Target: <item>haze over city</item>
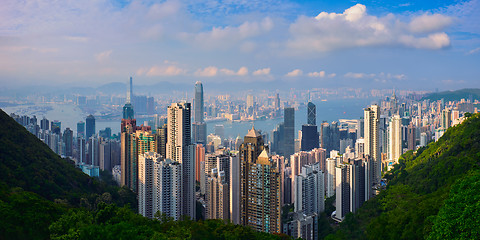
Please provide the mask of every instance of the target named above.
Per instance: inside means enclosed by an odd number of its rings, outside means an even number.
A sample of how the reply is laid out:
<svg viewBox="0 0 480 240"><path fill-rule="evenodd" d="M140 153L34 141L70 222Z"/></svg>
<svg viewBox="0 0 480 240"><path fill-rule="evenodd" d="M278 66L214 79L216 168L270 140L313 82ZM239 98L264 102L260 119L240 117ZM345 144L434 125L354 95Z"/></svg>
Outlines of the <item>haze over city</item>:
<svg viewBox="0 0 480 240"><path fill-rule="evenodd" d="M80 1L63 1L53 4L48 1L23 1L5 0L0 7L0 73L3 89L42 85L62 87L96 87L113 82L125 83L129 76L133 76L137 85L151 85L161 82L190 85L199 79L211 89L219 88L228 91L228 85L251 90L245 83L257 82L261 87L274 89L283 88L337 87L388 88L419 90L447 90L480 86L478 65L480 61L480 1L305 1Z"/></svg>

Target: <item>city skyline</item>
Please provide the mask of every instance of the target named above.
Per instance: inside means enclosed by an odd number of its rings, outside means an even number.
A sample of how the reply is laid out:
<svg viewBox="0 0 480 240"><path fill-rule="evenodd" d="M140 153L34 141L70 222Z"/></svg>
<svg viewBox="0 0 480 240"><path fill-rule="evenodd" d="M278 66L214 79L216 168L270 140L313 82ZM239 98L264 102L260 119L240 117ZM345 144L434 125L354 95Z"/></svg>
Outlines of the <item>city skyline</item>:
<svg viewBox="0 0 480 240"><path fill-rule="evenodd" d="M315 87L335 87L394 88L436 89L445 90L479 86L477 65L480 59L479 17L480 1L411 1L400 3L336 1L332 3L327 1L230 1L225 3L213 1L168 1L157 3L146 1L106 1L79 3L61 3L54 5L43 1L23 3L12 0L1 6L0 41L0 75L6 88L32 85L67 86L98 86L112 82L124 82L125 76L133 76L139 85L149 85L161 82L189 84L199 80L208 85L226 87L230 84L243 84L247 82L259 82L263 85L274 85L278 88L299 85Z"/></svg>

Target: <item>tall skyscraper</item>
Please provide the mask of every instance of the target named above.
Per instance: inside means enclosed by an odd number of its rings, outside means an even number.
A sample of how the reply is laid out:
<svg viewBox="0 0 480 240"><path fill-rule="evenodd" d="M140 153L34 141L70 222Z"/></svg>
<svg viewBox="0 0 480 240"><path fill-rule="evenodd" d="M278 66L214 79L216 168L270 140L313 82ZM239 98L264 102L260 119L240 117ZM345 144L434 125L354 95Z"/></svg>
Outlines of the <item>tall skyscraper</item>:
<svg viewBox="0 0 480 240"><path fill-rule="evenodd" d="M312 102L308 102L307 107L307 124L312 125L316 125L316 106Z"/></svg>
<svg viewBox="0 0 480 240"><path fill-rule="evenodd" d="M399 158L402 154L403 153L402 148L402 140L401 123L401 119L399 115L393 115L390 120L389 129L389 139L388 156L389 160L391 160L397 162Z"/></svg>
<svg viewBox="0 0 480 240"><path fill-rule="evenodd" d="M201 181L201 175L205 173L201 171L201 162L205 162L205 148L202 144L198 144L196 145L195 162L195 180L199 182Z"/></svg>
<svg viewBox="0 0 480 240"><path fill-rule="evenodd" d="M413 124L412 122L408 125L407 132L408 130L407 137L407 144L408 150L415 150L416 148L416 128Z"/></svg>
<svg viewBox="0 0 480 240"><path fill-rule="evenodd" d="M85 122L81 121L80 120L77 124L77 137L85 137Z"/></svg>
<svg viewBox="0 0 480 240"><path fill-rule="evenodd" d="M51 122L51 129L52 133L60 135L61 131L61 122L57 120L55 120Z"/></svg>
<svg viewBox="0 0 480 240"><path fill-rule="evenodd" d="M294 153L295 129L295 109L290 107L288 107L284 109L284 155L287 159L288 158Z"/></svg>
<svg viewBox="0 0 480 240"><path fill-rule="evenodd" d="M281 174L277 168L278 164L271 159L268 155L268 146L265 145L261 134L252 128L244 138L244 143L240 146L241 178L241 223L246 226L251 226L254 230L272 233L280 233L281 219L281 211L280 207L281 199L280 184Z"/></svg>
<svg viewBox="0 0 480 240"><path fill-rule="evenodd" d="M85 138L88 139L93 136L94 136L96 132L95 127L95 119L93 115L88 115L86 119L86 134Z"/></svg>
<svg viewBox="0 0 480 240"><path fill-rule="evenodd" d="M195 90L194 109L194 118L195 122L204 122L204 101L203 86L201 82L199 81L198 80L195 84Z"/></svg>
<svg viewBox="0 0 480 240"><path fill-rule="evenodd" d="M364 140L365 142L364 153L372 158L373 162L374 184L379 184L380 182L382 169L381 168L381 163L379 143L379 126L380 109L378 105L372 105L371 107L364 109Z"/></svg>
<svg viewBox="0 0 480 240"><path fill-rule="evenodd" d="M66 157L72 157L73 155L73 132L70 128L66 128L63 134L64 151L63 152Z"/></svg>
<svg viewBox="0 0 480 240"><path fill-rule="evenodd" d="M446 128L447 130L450 126L451 128L452 118L451 110L446 108L447 109L443 109L441 113L441 122L440 126L446 130Z"/></svg>
<svg viewBox="0 0 480 240"><path fill-rule="evenodd" d="M128 86L126 102L123 108L123 119L134 119L134 109L131 101L132 101L133 92L132 87L132 77L130 77L129 85Z"/></svg>
<svg viewBox="0 0 480 240"><path fill-rule="evenodd" d="M192 219L195 219L195 155L195 149L191 142L191 103L172 103L167 110L168 115L167 130L166 158L181 163L182 167L182 215L188 216Z"/></svg>
<svg viewBox="0 0 480 240"><path fill-rule="evenodd" d="M296 180L295 191L295 212L301 212L306 215L309 215L313 213L319 214L324 211L325 204L324 199L325 192L324 185L324 173L320 169L320 162L311 165L303 166L300 174L295 176Z"/></svg>
<svg viewBox="0 0 480 240"><path fill-rule="evenodd" d="M214 168L208 176L206 182L206 207L205 211L206 215L206 219L222 219L228 222L229 218L230 209L229 204L230 201L229 196L229 188L227 179L224 171L221 171L216 168Z"/></svg>
<svg viewBox="0 0 480 240"><path fill-rule="evenodd" d="M319 136L317 128L317 126L308 124L304 125L302 125L302 130L301 147L301 151L309 151L311 150L319 147Z"/></svg>
<svg viewBox="0 0 480 240"><path fill-rule="evenodd" d="M195 88L194 111L194 122L192 125L192 139L193 143L200 143L204 145L208 144L207 143L207 135L206 124L204 121L204 101L203 86L201 82L197 81L195 84Z"/></svg>
<svg viewBox="0 0 480 240"><path fill-rule="evenodd" d="M44 117L42 118L44 119L40 120L40 129L44 131L47 130L49 130L49 120Z"/></svg>
<svg viewBox="0 0 480 240"><path fill-rule="evenodd" d="M277 94L276 92L274 102L274 106L275 110L279 110L280 108L280 100L278 92Z"/></svg>
<svg viewBox="0 0 480 240"><path fill-rule="evenodd" d="M181 176L182 172L180 163L165 159L158 154L153 152L148 152L139 156L139 172L138 203L139 213L146 217L153 218L157 212L159 212L173 218L175 220L179 220L181 216L181 190Z"/></svg>

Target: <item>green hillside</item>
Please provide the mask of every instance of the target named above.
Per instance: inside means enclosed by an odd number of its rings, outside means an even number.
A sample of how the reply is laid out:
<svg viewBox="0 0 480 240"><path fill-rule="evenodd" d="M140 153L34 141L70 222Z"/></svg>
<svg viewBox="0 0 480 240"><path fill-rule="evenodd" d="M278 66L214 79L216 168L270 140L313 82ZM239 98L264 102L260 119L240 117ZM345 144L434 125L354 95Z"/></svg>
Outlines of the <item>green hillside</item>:
<svg viewBox="0 0 480 240"><path fill-rule="evenodd" d="M459 101L462 99L469 99L470 97L474 99L480 100L480 89L462 89L454 91L449 91L430 93L423 97L422 100L429 99L434 101L441 100L442 98L446 101Z"/></svg>
<svg viewBox="0 0 480 240"><path fill-rule="evenodd" d="M346 219L334 234L328 236L327 239L471 239L478 238L480 231L480 173L480 114L476 114L466 120L463 124L450 128L440 140L420 149L415 153L410 151L403 155L394 169L385 176L389 181L387 189L375 198L369 201L355 214L349 214Z"/></svg>
<svg viewBox="0 0 480 240"><path fill-rule="evenodd" d="M164 216L157 220L150 220L135 213L136 199L134 193L127 189L108 184L108 178L100 180L89 177L75 167L70 160L61 158L53 152L42 142L11 118L4 112L0 110L0 196L0 240L23 239L132 239L290 239L284 235L274 235L256 232L250 228L238 225L226 224L219 220L195 221L186 220L175 222Z"/></svg>

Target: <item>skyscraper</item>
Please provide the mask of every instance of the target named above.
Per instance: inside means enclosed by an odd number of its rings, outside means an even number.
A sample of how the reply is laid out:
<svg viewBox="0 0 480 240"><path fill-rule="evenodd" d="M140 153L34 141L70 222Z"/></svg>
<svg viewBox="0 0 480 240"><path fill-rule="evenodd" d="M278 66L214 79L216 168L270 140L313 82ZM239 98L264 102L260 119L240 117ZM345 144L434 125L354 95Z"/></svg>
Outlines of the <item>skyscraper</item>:
<svg viewBox="0 0 480 240"><path fill-rule="evenodd" d="M403 153L402 148L402 139L401 124L401 120L399 115L393 115L391 119L390 118L389 131L389 136L388 159L397 162L399 158L402 154Z"/></svg>
<svg viewBox="0 0 480 240"><path fill-rule="evenodd" d="M294 149L295 127L295 109L290 107L288 107L284 109L284 155L287 159L288 158L294 153Z"/></svg>
<svg viewBox="0 0 480 240"><path fill-rule="evenodd" d="M181 163L182 167L182 215L188 216L192 219L195 219L195 155L194 145L191 144L191 104L183 102L184 103L172 103L167 110L168 114L167 131L166 158Z"/></svg>
<svg viewBox="0 0 480 240"><path fill-rule="evenodd" d="M375 104L368 108L364 109L364 140L365 138L364 153L370 156L373 161L373 177L374 175L373 182L375 184L379 184L381 176L382 169L381 168L381 163L379 143L379 124L380 110L379 106Z"/></svg>
<svg viewBox="0 0 480 240"><path fill-rule="evenodd" d="M130 77L130 81L128 86L126 102L123 108L123 119L134 119L134 109L132 104L131 103L132 98L133 94L132 85L132 77Z"/></svg>
<svg viewBox="0 0 480 240"><path fill-rule="evenodd" d="M280 233L280 227L281 209L280 211L281 195L280 191L281 185L280 181L281 176L276 162L268 156L268 146L265 145L261 134L252 128L244 138L244 142L240 147L240 152L241 172L240 176L241 180L241 223L246 226L251 226L254 230L272 233Z"/></svg>
<svg viewBox="0 0 480 240"><path fill-rule="evenodd" d="M308 102L307 107L307 124L314 125L316 125L316 106L312 102Z"/></svg>
<svg viewBox="0 0 480 240"><path fill-rule="evenodd" d="M93 115L88 115L86 119L86 134L85 138L88 139L93 136L94 136L96 132L95 127L95 119Z"/></svg>
<svg viewBox="0 0 480 240"><path fill-rule="evenodd" d="M80 120L77 124L77 137L85 137L85 122L81 121Z"/></svg>
<svg viewBox="0 0 480 240"><path fill-rule="evenodd" d="M139 213L146 217L153 218L157 212L165 214L175 220L179 220L181 216L181 192L177 190L181 189L181 164L170 160L162 158L159 154L152 152L148 152L139 156L138 199L138 203Z"/></svg>
<svg viewBox="0 0 480 240"><path fill-rule="evenodd" d="M325 204L324 201L325 190L324 187L324 173L320 169L320 163L318 162L311 165L303 166L300 174L295 176L295 183L296 181L295 190L295 212L301 212L306 215L314 213L319 214L324 211Z"/></svg>
<svg viewBox="0 0 480 240"><path fill-rule="evenodd" d="M73 155L73 132L70 128L66 128L63 134L64 150L63 152L66 157L72 157Z"/></svg>
<svg viewBox="0 0 480 240"><path fill-rule="evenodd" d="M195 91L194 110L194 118L195 122L204 122L204 101L203 86L201 82L199 81L198 80L195 84Z"/></svg>
<svg viewBox="0 0 480 240"><path fill-rule="evenodd" d="M193 143L200 143L204 145L208 144L206 139L207 135L206 124L204 121L204 101L203 86L201 82L197 81L195 84L195 88L194 111L194 122L192 125L192 137Z"/></svg>

